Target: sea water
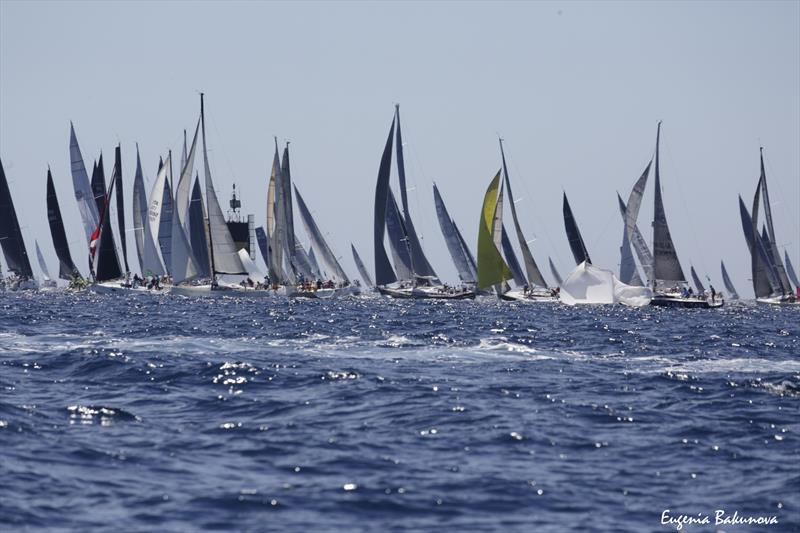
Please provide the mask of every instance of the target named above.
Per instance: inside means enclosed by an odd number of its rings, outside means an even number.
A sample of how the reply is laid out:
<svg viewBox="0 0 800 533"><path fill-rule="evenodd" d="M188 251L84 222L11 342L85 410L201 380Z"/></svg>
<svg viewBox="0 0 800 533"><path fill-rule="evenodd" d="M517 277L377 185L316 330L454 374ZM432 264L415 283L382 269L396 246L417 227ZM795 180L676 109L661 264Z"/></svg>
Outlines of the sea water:
<svg viewBox="0 0 800 533"><path fill-rule="evenodd" d="M1 530L197 531L201 530L282 531L675 531L677 516L710 517L711 525L683 525L684 530L797 531L800 525L800 308L728 302L721 311L469 301L405 301L374 298L331 300L194 300L168 296L121 297L58 293L0 293L0 526ZM713 526L716 510L741 517L774 517L778 524Z"/></svg>

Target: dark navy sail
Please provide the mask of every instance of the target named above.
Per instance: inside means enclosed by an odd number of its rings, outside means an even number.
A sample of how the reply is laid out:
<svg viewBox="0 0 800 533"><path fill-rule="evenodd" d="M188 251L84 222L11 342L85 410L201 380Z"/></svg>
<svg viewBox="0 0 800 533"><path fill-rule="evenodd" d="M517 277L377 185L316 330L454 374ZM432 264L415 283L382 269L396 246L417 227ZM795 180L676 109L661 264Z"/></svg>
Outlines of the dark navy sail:
<svg viewBox="0 0 800 533"><path fill-rule="evenodd" d="M686 281L671 237L666 218L661 189L659 161L660 121L658 127L655 160L655 183L654 206L653 235L653 278L650 283L660 282L667 284L682 283Z"/></svg>
<svg viewBox="0 0 800 533"><path fill-rule="evenodd" d="M374 287L374 283L373 283L365 266L353 244L351 242L351 249L354 261L358 270L360 275L365 283L370 287Z"/></svg>
<svg viewBox="0 0 800 533"><path fill-rule="evenodd" d="M740 213L743 231L751 256L751 270L754 292L756 298L762 298L769 297L773 292L773 284L770 280L770 276L766 264L766 254L760 237L754 228L752 218L740 196L739 198ZM754 206L757 210L760 191L757 189L756 196L754 200Z"/></svg>
<svg viewBox="0 0 800 533"><path fill-rule="evenodd" d="M392 256L397 278L400 280L412 281L415 276L413 269L413 261L411 256L410 243L402 216L393 193L390 188L386 216L386 225Z"/></svg>
<svg viewBox="0 0 800 533"><path fill-rule="evenodd" d="M121 166L121 148L119 144L115 150L115 161L112 175L112 179L116 179L116 194L118 223L118 227L124 267L126 273L130 271L127 259L126 231L124 210L123 184Z"/></svg>
<svg viewBox="0 0 800 533"><path fill-rule="evenodd" d="M211 277L211 271L208 241L206 237L206 217L199 178L197 177L194 184L192 192L189 210L190 244L196 261L196 267L200 276L207 278Z"/></svg>
<svg viewBox="0 0 800 533"><path fill-rule="evenodd" d="M171 275L172 271L172 217L174 206L172 190L172 173L170 168L167 173L166 181L163 190L161 209L157 239L167 273ZM167 164L171 165L171 159L170 157Z"/></svg>
<svg viewBox="0 0 800 533"><path fill-rule="evenodd" d="M527 285L527 280L514 251L513 246L504 225L502 227L501 240L502 254L512 274L515 284L519 287L523 287Z"/></svg>
<svg viewBox="0 0 800 533"><path fill-rule="evenodd" d="M122 273L117 255L115 241L112 228L110 222L110 200L115 184L115 176L112 175L111 183L107 194L104 195L100 210L101 215L99 224L93 240L96 244L97 248L97 257L94 266L94 275L95 281L101 282L122 278ZM102 175L102 165L98 163L99 174L103 180ZM90 251L94 250L90 243Z"/></svg>
<svg viewBox="0 0 800 533"><path fill-rule="evenodd" d="M21 278L30 279L34 277L24 242L5 173L0 160L0 243L8 270L14 272Z"/></svg>
<svg viewBox="0 0 800 533"><path fill-rule="evenodd" d="M48 167L47 178L47 203L48 221L55 251L59 261L59 278L66 280L70 280L81 276L71 257L71 254L68 243L57 197L51 172Z"/></svg>
<svg viewBox="0 0 800 533"><path fill-rule="evenodd" d="M392 142L395 124L393 119L380 163L376 187L374 211L374 248L376 284L380 286L392 283L397 280L384 246L387 207L389 200L389 183L391 166Z"/></svg>
<svg viewBox="0 0 800 533"><path fill-rule="evenodd" d="M705 288L702 282L696 272L693 266L690 266L690 273L696 290L699 295L705 293Z"/></svg>
<svg viewBox="0 0 800 533"><path fill-rule="evenodd" d="M563 192L563 204L562 208L565 228L571 251L575 260L576 264L580 264L584 262L592 263L568 201L566 194Z"/></svg>
<svg viewBox="0 0 800 533"><path fill-rule="evenodd" d="M94 162L91 180L91 187L95 203L98 213L101 213L104 206L106 190L106 186L104 174L102 152L98 161Z"/></svg>
<svg viewBox="0 0 800 533"><path fill-rule="evenodd" d="M770 251L770 262L773 268L775 274L780 284L780 289L782 294L791 294L792 292L790 283L778 249L773 223L771 211L771 202L770 202L763 158L763 147L760 150L760 179L764 210L767 236L763 237Z"/></svg>
<svg viewBox="0 0 800 533"><path fill-rule="evenodd" d="M462 283L476 284L476 273L471 270L471 266L463 248L455 225L447 210L436 184L433 187L434 197L438 221L449 252Z"/></svg>

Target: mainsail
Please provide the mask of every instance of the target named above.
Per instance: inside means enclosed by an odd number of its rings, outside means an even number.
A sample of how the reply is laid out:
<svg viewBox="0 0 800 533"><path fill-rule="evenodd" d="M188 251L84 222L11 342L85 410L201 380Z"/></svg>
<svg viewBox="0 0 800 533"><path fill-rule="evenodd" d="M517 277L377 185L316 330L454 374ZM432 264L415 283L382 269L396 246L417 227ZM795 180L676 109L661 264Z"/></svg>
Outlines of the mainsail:
<svg viewBox="0 0 800 533"><path fill-rule="evenodd" d="M126 273L130 271L128 264L124 209L123 184L121 166L121 148L119 143L115 149L115 161L112 173L112 180L115 180L117 184L116 187L117 191L116 196L117 205L118 225L119 234L121 245L123 261Z"/></svg>
<svg viewBox="0 0 800 533"><path fill-rule="evenodd" d="M99 222L99 215L92 191L87 173L75 133L73 125L71 121L70 126L70 148L71 172L74 192L85 231L87 243L90 239L92 234Z"/></svg>
<svg viewBox="0 0 800 533"><path fill-rule="evenodd" d="M157 231L158 244L160 249L165 267L169 275L172 275L172 260L171 256L172 248L172 216L174 209L174 203L172 191L172 169L171 152L162 167L165 172L165 177L161 191L161 214ZM151 193L151 204L153 200Z"/></svg>
<svg viewBox="0 0 800 533"><path fill-rule="evenodd" d="M204 96L201 92L201 124L205 177L206 195L208 212L210 256L211 260L211 276L218 274L247 274L238 254L237 250L227 225L214 188L207 152L204 115Z"/></svg>
<svg viewBox="0 0 800 533"><path fill-rule="evenodd" d="M386 285L398 281L390 262L384 246L384 239L386 224L387 207L389 202L389 183L392 153L392 141L394 134L395 121L393 119L381 159L377 178L374 211L374 237L375 281L378 286Z"/></svg>
<svg viewBox="0 0 800 533"><path fill-rule="evenodd" d="M549 256L548 258L549 266L552 274L556 280L559 287L563 284L563 280L559 273L558 272L551 258Z"/></svg>
<svg viewBox="0 0 800 533"><path fill-rule="evenodd" d="M514 199L510 183L503 146L503 139L499 140L501 152L503 171L505 179L505 186L516 232L520 248L522 252L525 268L527 275L527 280L534 285L542 287L547 287L546 283L533 257L523 233L519 222Z"/></svg>
<svg viewBox="0 0 800 533"><path fill-rule="evenodd" d="M467 252L462 245L455 223L448 212L435 182L433 186L434 198L438 221L449 252L458 272L459 277L463 283L472 284L476 283L476 273L473 269L467 256Z"/></svg>
<svg viewBox="0 0 800 533"><path fill-rule="evenodd" d="M396 270L397 278L401 280L410 281L414 279L415 273L413 270L413 261L410 248L410 240L408 237L403 218L401 214L395 198L393 192L389 189L389 200L387 204L386 221L386 228L394 265Z"/></svg>
<svg viewBox="0 0 800 533"><path fill-rule="evenodd" d="M163 276L166 272L163 266L159 251L156 245L150 217L144 183L142 167L137 144L137 160L133 194L133 211L134 233L140 265L140 269L143 276Z"/></svg>
<svg viewBox="0 0 800 533"><path fill-rule="evenodd" d="M653 277L650 281L654 284L658 282L665 284L685 283L685 279L670 233L667 222L662 197L659 164L660 122L658 122L657 137L655 160L655 183L653 233Z"/></svg>
<svg viewBox="0 0 800 533"><path fill-rule="evenodd" d="M411 269L414 275L427 278L434 281L438 281L436 274L426 257L423 251L410 214L407 197L407 187L405 173L402 136L399 112L399 104L395 104L395 119L397 124L396 133L396 149L398 176L403 212L403 221L411 259Z"/></svg>
<svg viewBox="0 0 800 533"><path fill-rule="evenodd" d="M590 264L592 263L582 237L571 209L565 192L563 194L563 215L566 233L572 253L577 265L586 262Z"/></svg>
<svg viewBox="0 0 800 533"><path fill-rule="evenodd" d="M51 172L48 167L47 180L47 203L48 221L55 251L59 261L59 276L61 279L68 280L81 277L80 273L72 260L58 201Z"/></svg>
<svg viewBox="0 0 800 533"><path fill-rule="evenodd" d="M347 276L336 257L325 240L299 191L295 185L294 190L301 218L311 241L320 253L323 261L334 277L342 281L349 281Z"/></svg>
<svg viewBox="0 0 800 533"><path fill-rule="evenodd" d="M763 157L763 146L760 150L760 178L761 188L764 206L764 211L766 223L767 237L765 240L771 252L770 257L774 272L780 284L780 289L782 294L791 294L792 292L788 277L779 252L775 235L771 210L771 204L769 197Z"/></svg>
<svg viewBox="0 0 800 533"><path fill-rule="evenodd" d="M694 283L697 294L701 295L705 293L705 288L702 282L696 272L693 266L690 266L690 274Z"/></svg>
<svg viewBox="0 0 800 533"><path fill-rule="evenodd" d="M744 204L743 200L739 197L740 214L743 230L751 255L751 267L753 286L756 298L764 298L774 294L777 281L773 278L772 273L767 266L767 257L764 245L758 233L754 228L753 219ZM757 212L758 207L760 191L757 187L756 194L754 200L754 207Z"/></svg>
<svg viewBox="0 0 800 533"><path fill-rule="evenodd" d="M264 229L261 225L255 229L258 246L263 260L269 272L270 259L269 258L269 249L268 238Z"/></svg>
<svg viewBox="0 0 800 533"><path fill-rule="evenodd" d="M730 299L734 300L738 300L739 296L732 283L725 266L724 261L721 261L721 271L723 282Z"/></svg>
<svg viewBox="0 0 800 533"><path fill-rule="evenodd" d="M189 229L191 246L196 262L196 266L199 275L205 278L211 278L208 241L207 236L207 227L206 222L207 218L200 185L199 176L196 176L192 192L190 208L188 214Z"/></svg>
<svg viewBox="0 0 800 533"><path fill-rule="evenodd" d="M370 287L374 287L375 286L365 266L353 244L351 242L351 249L354 261L361 277L366 284Z"/></svg>
<svg viewBox="0 0 800 533"><path fill-rule="evenodd" d="M267 197L267 233L269 241L270 259L267 263L269 267L269 276L274 283L279 283L284 280L283 265L284 239L283 214L282 192L280 159L276 139L275 144L275 150L271 174L268 186Z"/></svg>
<svg viewBox="0 0 800 533"><path fill-rule="evenodd" d="M500 175L502 171L498 171L487 189L482 206L478 232L478 276L477 289L484 289L494 286L512 278L512 274L499 250L502 228L502 207L499 203Z"/></svg>
<svg viewBox="0 0 800 533"><path fill-rule="evenodd" d="M174 209L177 213L180 224L188 234L190 231L188 216L188 212L190 208L190 200L192 184L192 177L193 169L200 124L199 119L198 121L193 138L192 144L187 157L186 150L185 130L184 133L184 143L181 167L181 172L175 194Z"/></svg>

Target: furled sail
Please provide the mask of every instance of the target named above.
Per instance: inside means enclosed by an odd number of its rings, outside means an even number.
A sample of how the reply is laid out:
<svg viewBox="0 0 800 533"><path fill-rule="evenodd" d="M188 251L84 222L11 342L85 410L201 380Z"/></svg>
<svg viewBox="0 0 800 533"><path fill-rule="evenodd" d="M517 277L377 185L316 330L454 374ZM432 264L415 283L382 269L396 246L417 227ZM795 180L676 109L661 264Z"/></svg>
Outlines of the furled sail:
<svg viewBox="0 0 800 533"><path fill-rule="evenodd" d="M353 244L351 242L351 249L354 261L361 277L366 284L370 287L374 287L375 286L365 266Z"/></svg>
<svg viewBox="0 0 800 533"><path fill-rule="evenodd" d="M479 224L477 261L478 265L478 278L477 289L484 289L494 286L512 278L512 274L501 253L499 247L502 229L502 212L498 203L500 184L500 172L499 170L487 189L482 206Z"/></svg>
<svg viewBox="0 0 800 533"><path fill-rule="evenodd" d="M531 284L542 287L547 287L546 283L533 257L523 233L519 222L507 168L502 139L499 139L500 145L504 177L505 179L505 187L508 197L508 202L510 206L515 229L525 266L525 270L527 274L527 279Z"/></svg>
<svg viewBox="0 0 800 533"><path fill-rule="evenodd" d="M218 274L248 274L241 262L235 245L227 225L214 188L207 152L205 131L203 94L201 92L201 124L205 177L206 193L209 227L209 247L211 251L211 276Z"/></svg>
<svg viewBox="0 0 800 533"><path fill-rule="evenodd" d="M390 189L389 194L389 200L387 204L386 221L386 226L396 274L398 279L409 281L413 280L415 276L413 269L413 262L410 249L410 245L403 219L392 191Z"/></svg>
<svg viewBox="0 0 800 533"><path fill-rule="evenodd" d="M783 294L791 294L792 292L788 277L779 252L775 235L771 210L771 204L769 197L763 157L763 148L760 148L760 179L767 233L768 238L764 240L768 243L771 254L771 263L780 284L780 289Z"/></svg>
<svg viewBox="0 0 800 533"><path fill-rule="evenodd" d="M701 295L705 293L705 288L702 282L696 272L693 266L690 266L690 274L694 283L697 294Z"/></svg>
<svg viewBox="0 0 800 533"><path fill-rule="evenodd" d="M799 281L795 270L790 260L788 253L784 250L784 255L786 271L789 278L794 285L795 289L800 288L800 281Z"/></svg>
<svg viewBox="0 0 800 533"><path fill-rule="evenodd" d="M730 299L734 300L738 300L739 296L728 274L727 270L725 266L724 261L721 261L721 271L723 282Z"/></svg>
<svg viewBox="0 0 800 533"><path fill-rule="evenodd" d="M624 202L619 194L617 194L619 207L623 221L626 225L625 229L630 243L632 245L649 285L653 277L652 271L653 259L652 255L648 246L646 240L639 230L638 225L634 222L632 228L632 234L627 223L627 216L628 211Z"/></svg>
<svg viewBox="0 0 800 533"><path fill-rule="evenodd" d="M72 259L63 222L51 172L48 167L47 180L47 203L48 221L55 251L59 261L59 278L67 280L82 277Z"/></svg>
<svg viewBox="0 0 800 533"><path fill-rule="evenodd" d="M398 281L390 262L384 246L384 237L385 233L387 208L389 201L389 183L391 166L392 142L394 134L395 121L393 119L381 159L377 178L374 211L374 246L375 268L375 281L378 286L386 285Z"/></svg>
<svg viewBox="0 0 800 533"><path fill-rule="evenodd" d="M38 240L35 240L35 247L38 263L43 276L44 281L50 281L51 279L46 263L40 248L38 244Z"/></svg>
<svg viewBox="0 0 800 533"><path fill-rule="evenodd" d="M559 273L558 272L551 258L548 257L549 266L552 274L556 281L559 287L563 284L563 280Z"/></svg>
<svg viewBox="0 0 800 533"><path fill-rule="evenodd" d="M563 193L563 217L567 236L572 253L577 265L586 262L591 264L591 260L574 217L567 198L566 193Z"/></svg>
<svg viewBox="0 0 800 533"><path fill-rule="evenodd" d="M300 215L309 237L314 247L320 252L322 260L335 278L342 281L350 281L336 257L325 240L305 202L295 185L294 190Z"/></svg>
<svg viewBox="0 0 800 533"><path fill-rule="evenodd" d="M402 136L399 112L399 104L395 104L396 134L396 149L398 176L400 188L404 228L406 232L406 238L408 242L408 247L411 259L411 269L414 275L426 278L438 283L438 277L426 257L423 251L414 225L410 213L407 197L407 187L405 173Z"/></svg>
<svg viewBox="0 0 800 533"><path fill-rule="evenodd" d="M92 234L99 222L99 215L90 184L89 179L81 153L72 122L70 124L70 149L71 171L74 192L85 231L86 237L86 242L89 242Z"/></svg>
<svg viewBox="0 0 800 533"><path fill-rule="evenodd" d="M116 189L117 189L116 198L117 203L118 227L122 253L124 268L126 273L130 271L127 259L127 245L124 209L123 184L121 166L121 148L119 144L115 149L115 161L112 173L112 178L117 182Z"/></svg>
<svg viewBox="0 0 800 533"><path fill-rule="evenodd" d="M434 183L433 187L434 197L438 221L449 252L458 273L459 277L463 283L472 284L476 283L475 276L460 240L454 223L447 210L436 184Z"/></svg>
<svg viewBox="0 0 800 533"><path fill-rule="evenodd" d="M653 277L650 281L668 284L681 283L686 281L671 237L666 218L661 189L659 165L660 121L658 125L655 159L655 181L653 233Z"/></svg>

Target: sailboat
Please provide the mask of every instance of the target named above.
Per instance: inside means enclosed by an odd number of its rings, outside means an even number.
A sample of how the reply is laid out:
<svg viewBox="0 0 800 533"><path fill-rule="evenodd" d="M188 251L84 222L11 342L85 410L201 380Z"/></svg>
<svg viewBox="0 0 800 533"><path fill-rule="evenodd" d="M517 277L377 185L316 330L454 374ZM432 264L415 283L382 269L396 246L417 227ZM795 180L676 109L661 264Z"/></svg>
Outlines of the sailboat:
<svg viewBox="0 0 800 533"><path fill-rule="evenodd" d="M500 251L502 247L502 227L503 196L502 185L500 181L501 171L499 170L490 183L485 193L480 215L478 232L477 273L477 290L494 290L498 296L507 291L507 281L514 278L511 270Z"/></svg>
<svg viewBox="0 0 800 533"><path fill-rule="evenodd" d="M47 177L47 203L48 221L55 251L59 261L59 278L70 282L70 288L81 288L85 286L85 281L73 261L68 243L61 213L50 168L48 168Z"/></svg>
<svg viewBox="0 0 800 533"><path fill-rule="evenodd" d="M722 308L723 300L713 301L709 298L702 297L688 298L686 290L688 285L676 253L667 222L661 191L659 150L661 121L657 127L654 174L655 178L652 260L651 264L641 264L648 275L648 282L653 291L652 305L666 307L701 308ZM634 236L636 231L636 221L651 166L649 162L644 172L637 181L629 197L625 214L626 229L628 236Z"/></svg>
<svg viewBox="0 0 800 533"><path fill-rule="evenodd" d="M515 289L508 288L499 297L504 300L539 302L551 302L556 300L554 291L548 287L533 257L521 227L518 216L505 157L503 139L499 138L501 156L503 179L517 239L523 258L524 272L521 268L514 252L513 247L504 227L501 227L501 242L503 253L514 276L515 285L519 286Z"/></svg>
<svg viewBox="0 0 800 533"><path fill-rule="evenodd" d="M395 112L380 162L376 186L374 214L374 243L376 287L381 294L396 298L437 299L457 299L474 298L474 292L464 288L456 289L445 287L439 279L424 253L411 216L408 203L402 139L399 111L399 105L395 105ZM391 189L390 182L393 142L397 158L397 169L401 203L399 207ZM387 233L394 261L394 269L388 257L384 244L384 237Z"/></svg>
<svg viewBox="0 0 800 533"><path fill-rule="evenodd" d="M53 289L57 287L56 281L51 278L45 259L38 244L38 240L35 240L35 248L38 262L42 275L42 280L39 284L39 290L49 289Z"/></svg>
<svg viewBox="0 0 800 533"><path fill-rule="evenodd" d="M730 300L738 300L739 296L728 274L727 270L725 266L724 261L721 261L721 273L724 285Z"/></svg>
<svg viewBox="0 0 800 533"><path fill-rule="evenodd" d="M355 246L351 242L351 250L353 257L354 262L361 277L365 284L372 289L375 289L375 285L366 268Z"/></svg>
<svg viewBox="0 0 800 533"><path fill-rule="evenodd" d="M0 159L0 243L8 271L15 275L5 279L6 287L13 290L36 289L36 284L14 206L7 179Z"/></svg>
<svg viewBox="0 0 800 533"><path fill-rule="evenodd" d="M751 266L753 285L756 300L761 303L778 304L793 304L798 302L798 295L793 291L786 268L782 262L775 235L763 158L763 147L760 147L760 175L753 201L752 211L748 213L740 195L739 199L740 211L743 229L751 256ZM758 219L761 201L764 205L765 222L759 235ZM800 289L796 289L799 294Z"/></svg>
<svg viewBox="0 0 800 533"><path fill-rule="evenodd" d="M441 231L452 260L455 266L462 284L468 287L473 288L477 282L477 263L472 253L469 249L461 233L454 220L450 216L439 190L434 182L433 187L434 200L438 219Z"/></svg>

